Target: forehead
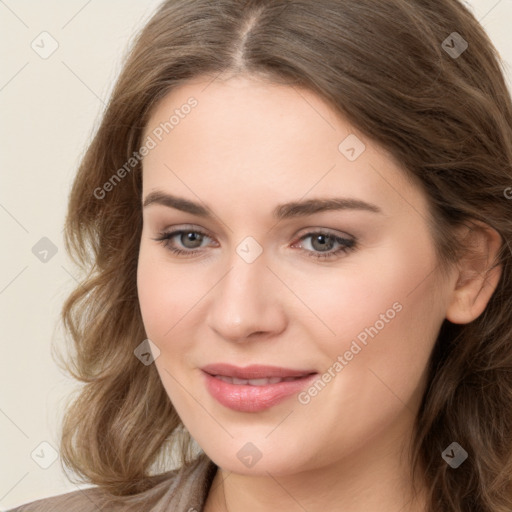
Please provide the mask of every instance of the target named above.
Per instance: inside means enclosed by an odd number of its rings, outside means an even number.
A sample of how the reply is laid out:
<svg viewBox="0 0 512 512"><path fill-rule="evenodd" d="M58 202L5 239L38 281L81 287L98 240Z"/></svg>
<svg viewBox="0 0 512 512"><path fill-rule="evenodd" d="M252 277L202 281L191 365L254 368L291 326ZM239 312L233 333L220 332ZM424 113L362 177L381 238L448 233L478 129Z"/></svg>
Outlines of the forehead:
<svg viewBox="0 0 512 512"><path fill-rule="evenodd" d="M231 190L238 200L250 202L250 197L256 195L269 201L268 209L279 202L296 200L305 196L351 195L386 206L388 214L395 214L410 209L412 203L421 210L426 208L425 198L405 177L404 171L388 153L361 133L317 95L307 89L265 82L248 77L237 77L222 81L209 78L197 79L184 84L167 94L154 109L145 130L144 139L151 138L155 146L143 160L144 194L156 189L178 190L187 198L206 196L214 200L228 197Z"/></svg>

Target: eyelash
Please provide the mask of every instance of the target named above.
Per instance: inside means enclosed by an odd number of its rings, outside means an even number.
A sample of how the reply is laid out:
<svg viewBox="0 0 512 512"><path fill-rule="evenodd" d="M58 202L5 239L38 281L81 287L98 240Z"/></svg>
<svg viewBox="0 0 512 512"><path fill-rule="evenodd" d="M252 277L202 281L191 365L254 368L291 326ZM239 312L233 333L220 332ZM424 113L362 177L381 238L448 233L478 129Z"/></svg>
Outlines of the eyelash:
<svg viewBox="0 0 512 512"><path fill-rule="evenodd" d="M326 235L334 239L335 242L342 246L334 251L325 253L302 249L301 250L306 252L308 256L318 260L334 259L334 257L341 253L347 254L357 248L356 238L351 239L347 239L336 236L331 233L322 231L309 232L298 239L298 242L315 235ZM179 256L191 257L202 251L197 249L185 250L171 246L171 239L178 235L191 233L198 234L205 237L210 238L207 234L200 230L194 229L182 229L169 232L161 232L157 238L152 239L161 243L166 249Z"/></svg>

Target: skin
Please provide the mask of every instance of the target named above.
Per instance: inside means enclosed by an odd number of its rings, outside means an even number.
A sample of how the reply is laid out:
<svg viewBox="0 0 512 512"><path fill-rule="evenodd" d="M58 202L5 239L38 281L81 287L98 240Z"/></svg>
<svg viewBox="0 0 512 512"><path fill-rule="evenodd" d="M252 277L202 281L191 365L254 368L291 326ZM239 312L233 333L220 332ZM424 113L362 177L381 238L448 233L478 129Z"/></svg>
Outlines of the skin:
<svg viewBox="0 0 512 512"><path fill-rule="evenodd" d="M240 77L223 80L203 77L171 91L152 112L144 137L193 96L199 103L143 159L143 198L158 190L208 205L215 218L207 219L154 203L144 208L138 272L139 301L147 335L161 352L155 363L167 393L188 431L219 468L207 499L205 511L338 511L351 512L424 511L424 482L415 482L420 495L413 501L407 462L413 423L424 390L427 362L444 318L459 323L469 322L483 311L498 281L499 267L482 279L481 272L500 245L497 232L483 229L477 240L481 257L469 260L441 278L427 221L427 198L417 186L407 180L398 162L331 109L321 98L307 90ZM326 372L364 329L373 325L397 302L402 308L307 405L299 402L296 395L260 413L235 412L218 403L206 390L200 368L209 363L226 362L241 366L258 363ZM377 205L383 213L354 210L334 210L278 221L271 217L274 206L293 200L351 196ZM357 238L356 249L321 261L307 255L323 252L315 237L300 238L320 230L344 238ZM192 257L172 254L157 238L161 232L183 228L207 233L199 245L176 235L170 243L183 250L200 250ZM367 147L355 161L348 160L337 147L350 134L355 134ZM263 252L250 264L236 253L237 246L249 235L257 241ZM262 457L251 469L238 460L237 453L248 441L257 447ZM339 244L325 248L332 253Z"/></svg>

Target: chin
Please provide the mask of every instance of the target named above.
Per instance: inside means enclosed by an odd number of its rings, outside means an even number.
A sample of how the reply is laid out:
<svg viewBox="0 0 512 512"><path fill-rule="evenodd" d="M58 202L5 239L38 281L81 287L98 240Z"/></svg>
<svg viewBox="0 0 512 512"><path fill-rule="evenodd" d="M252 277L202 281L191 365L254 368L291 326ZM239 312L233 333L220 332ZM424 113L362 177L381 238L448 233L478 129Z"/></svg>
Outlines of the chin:
<svg viewBox="0 0 512 512"><path fill-rule="evenodd" d="M220 467L225 470L239 474L248 475L268 476L268 473L276 476L299 472L303 470L307 464L302 451L300 460L297 459L297 444L288 447L279 442L277 446L267 440L257 441L251 441L246 436L244 440L234 439L222 445L217 444L210 449L205 443L203 450L208 456L212 460Z"/></svg>

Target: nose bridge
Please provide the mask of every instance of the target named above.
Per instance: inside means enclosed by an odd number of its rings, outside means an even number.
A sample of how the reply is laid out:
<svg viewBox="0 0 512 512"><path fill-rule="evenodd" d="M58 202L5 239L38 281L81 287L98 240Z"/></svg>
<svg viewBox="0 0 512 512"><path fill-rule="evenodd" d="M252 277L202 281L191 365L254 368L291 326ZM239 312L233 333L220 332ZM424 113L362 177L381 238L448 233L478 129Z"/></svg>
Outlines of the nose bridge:
<svg viewBox="0 0 512 512"><path fill-rule="evenodd" d="M262 248L255 240L249 237L238 244L228 261L229 270L215 288L214 296L210 307L208 320L210 327L226 339L237 340L242 340L254 333L269 333L280 330L283 326L284 319L279 298L279 282L267 267L267 260Z"/></svg>

